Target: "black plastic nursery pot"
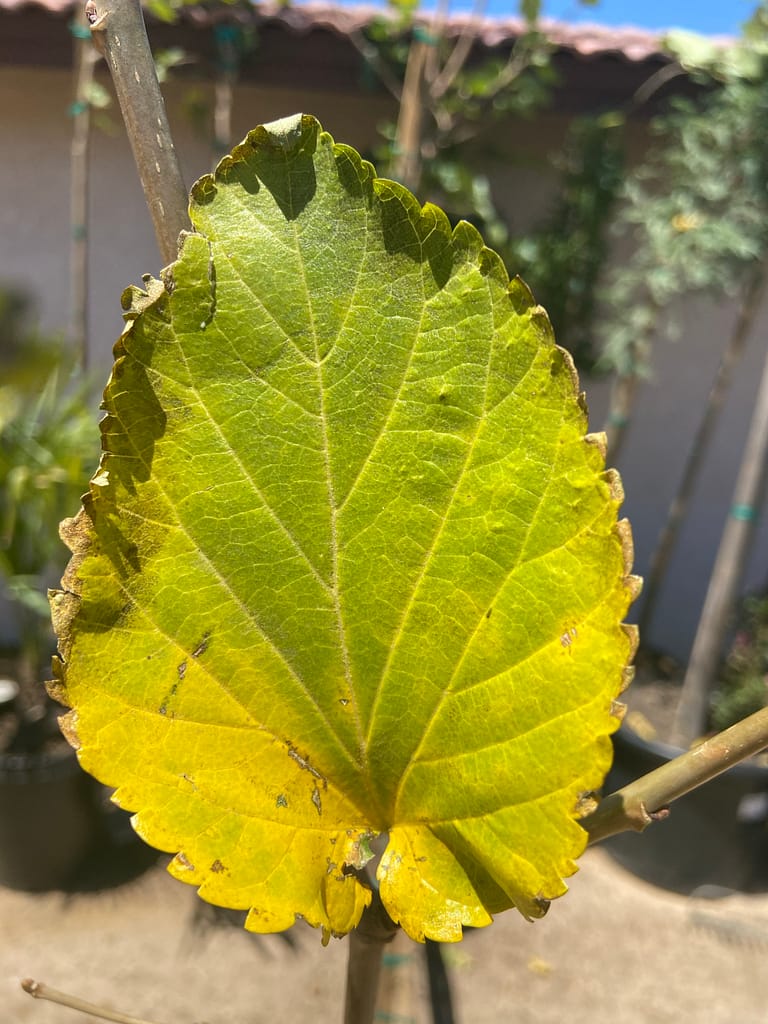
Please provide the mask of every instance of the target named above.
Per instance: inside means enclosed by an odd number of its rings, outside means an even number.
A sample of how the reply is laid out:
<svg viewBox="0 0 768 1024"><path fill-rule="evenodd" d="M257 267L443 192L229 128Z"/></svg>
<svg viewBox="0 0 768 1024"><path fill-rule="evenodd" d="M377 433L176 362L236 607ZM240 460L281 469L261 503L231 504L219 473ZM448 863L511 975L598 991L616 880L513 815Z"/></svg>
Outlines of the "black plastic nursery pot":
<svg viewBox="0 0 768 1024"><path fill-rule="evenodd" d="M66 884L83 862L97 835L98 823L89 779L82 770L72 749L63 745L45 753L0 755L0 886L31 891L54 889Z"/></svg>
<svg viewBox="0 0 768 1024"><path fill-rule="evenodd" d="M642 833L623 833L606 840L603 845L620 864L644 880L663 888L688 895L704 885L742 891L768 890L768 767L752 762L743 762L673 803L668 817L652 824ZM643 740L625 724L614 736L614 763L603 790L610 793L669 761L683 751L665 744Z"/></svg>

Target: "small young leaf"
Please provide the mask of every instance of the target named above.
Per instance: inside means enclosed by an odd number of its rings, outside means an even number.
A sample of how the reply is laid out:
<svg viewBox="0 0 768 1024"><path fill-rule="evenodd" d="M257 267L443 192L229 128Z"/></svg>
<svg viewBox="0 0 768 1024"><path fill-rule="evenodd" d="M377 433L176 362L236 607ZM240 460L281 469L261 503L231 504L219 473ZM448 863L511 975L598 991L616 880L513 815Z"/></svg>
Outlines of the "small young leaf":
<svg viewBox="0 0 768 1024"><path fill-rule="evenodd" d="M247 926L260 932L286 928L297 915L337 935L354 928L371 894L355 873L369 858L372 837L390 833L378 872L384 905L413 937L452 940L512 905L534 918L560 893L586 841L576 819L580 795L599 786L609 763L612 703L622 685L633 639L620 623L634 592L628 530L616 526L621 484L604 469L600 443L585 436L586 417L569 357L554 345L546 316L467 223L451 232L444 214L391 183L305 116L257 129L192 190L192 233L164 280L124 294L127 323L105 398L104 457L79 517L63 527L73 555L63 588L52 600L62 659L57 693L74 708L68 723L85 767L112 787L148 842L178 854L171 869L213 903L251 908Z"/></svg>

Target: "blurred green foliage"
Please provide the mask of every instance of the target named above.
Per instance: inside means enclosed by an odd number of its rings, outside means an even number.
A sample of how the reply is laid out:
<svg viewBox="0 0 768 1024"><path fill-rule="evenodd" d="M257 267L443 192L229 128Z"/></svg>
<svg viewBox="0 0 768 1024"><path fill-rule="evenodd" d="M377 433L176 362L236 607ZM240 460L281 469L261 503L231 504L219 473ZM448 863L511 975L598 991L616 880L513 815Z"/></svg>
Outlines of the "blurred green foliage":
<svg viewBox="0 0 768 1024"><path fill-rule="evenodd" d="M740 293L768 254L768 19L768 4L763 2L751 23L752 30L737 46L719 50L704 42L698 52L690 40L681 48L679 33L672 40L679 57L702 88L694 99L675 98L666 111L651 121L652 144L645 160L629 175L623 189L621 212L616 225L616 235L630 244L629 255L615 265L603 295L608 315L601 321L602 366L625 375L646 373L653 338L659 333L674 337L679 329L672 307L673 298L698 292L712 298ZM754 34L760 32L761 46L756 45Z"/></svg>
<svg viewBox="0 0 768 1024"><path fill-rule="evenodd" d="M735 637L721 673L719 684L712 697L710 717L712 729L718 731L728 728L736 722L768 705L768 594L746 597L740 609Z"/></svg>
<svg viewBox="0 0 768 1024"><path fill-rule="evenodd" d="M58 536L58 523L75 510L98 461L99 444L96 405L89 383L77 370L71 348L58 340L44 337L27 326L28 306L19 296L0 292L0 507L0 584L16 606L21 647L38 650L46 644L49 633L49 610L45 591L48 574L59 575L69 555Z"/></svg>

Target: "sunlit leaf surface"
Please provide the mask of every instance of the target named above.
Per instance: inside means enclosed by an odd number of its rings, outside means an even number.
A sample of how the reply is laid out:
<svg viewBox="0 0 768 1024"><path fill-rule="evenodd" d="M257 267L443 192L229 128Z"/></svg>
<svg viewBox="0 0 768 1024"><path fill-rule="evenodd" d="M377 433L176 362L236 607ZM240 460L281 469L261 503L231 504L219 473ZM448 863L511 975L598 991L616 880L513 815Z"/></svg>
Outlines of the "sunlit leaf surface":
<svg viewBox="0 0 768 1024"><path fill-rule="evenodd" d="M378 871L383 904L413 937L451 940L511 905L533 918L560 892L586 842L577 818L580 795L600 785L609 761L613 706L633 644L620 624L633 594L628 530L616 525L621 485L604 468L600 444L585 436L586 418L569 358L553 344L547 318L466 223L452 231L440 210L417 202L305 117L258 129L192 191L193 233L169 273L123 295L127 322L105 399L104 456L81 515L63 528L75 556L53 605L62 658L56 691L73 709L68 726L86 768L113 788L149 843L177 854L170 870L217 904L251 909L247 926L260 931L284 929L299 915L330 933L353 928L371 895L357 875L376 833L390 834Z"/></svg>

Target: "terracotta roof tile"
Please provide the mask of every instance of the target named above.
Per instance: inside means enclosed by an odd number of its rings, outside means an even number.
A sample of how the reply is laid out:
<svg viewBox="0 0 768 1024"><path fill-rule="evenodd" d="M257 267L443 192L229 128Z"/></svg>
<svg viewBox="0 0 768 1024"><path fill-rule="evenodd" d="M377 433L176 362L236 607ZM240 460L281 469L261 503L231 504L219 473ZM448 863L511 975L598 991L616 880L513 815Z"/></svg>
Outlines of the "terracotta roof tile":
<svg viewBox="0 0 768 1024"><path fill-rule="evenodd" d="M570 24L544 19L540 26L553 44L587 58L613 54L633 63L662 55L661 34L633 27L614 28L595 24ZM375 17L384 15L384 8L371 6L346 6L320 2L309 2L287 7L269 3L254 4L254 9L262 19L281 23L300 34L324 27L342 36L363 28ZM516 18L492 19L473 19L468 13L450 16L447 28L450 35L459 35L472 25L484 44L493 47L519 35L523 28L523 22ZM23 8L41 9L61 15L76 7L76 0L0 0L0 10L17 11ZM191 7L184 10L184 16L194 23L203 23L215 18L219 11L201 7ZM233 9L222 6L220 10L231 16Z"/></svg>

